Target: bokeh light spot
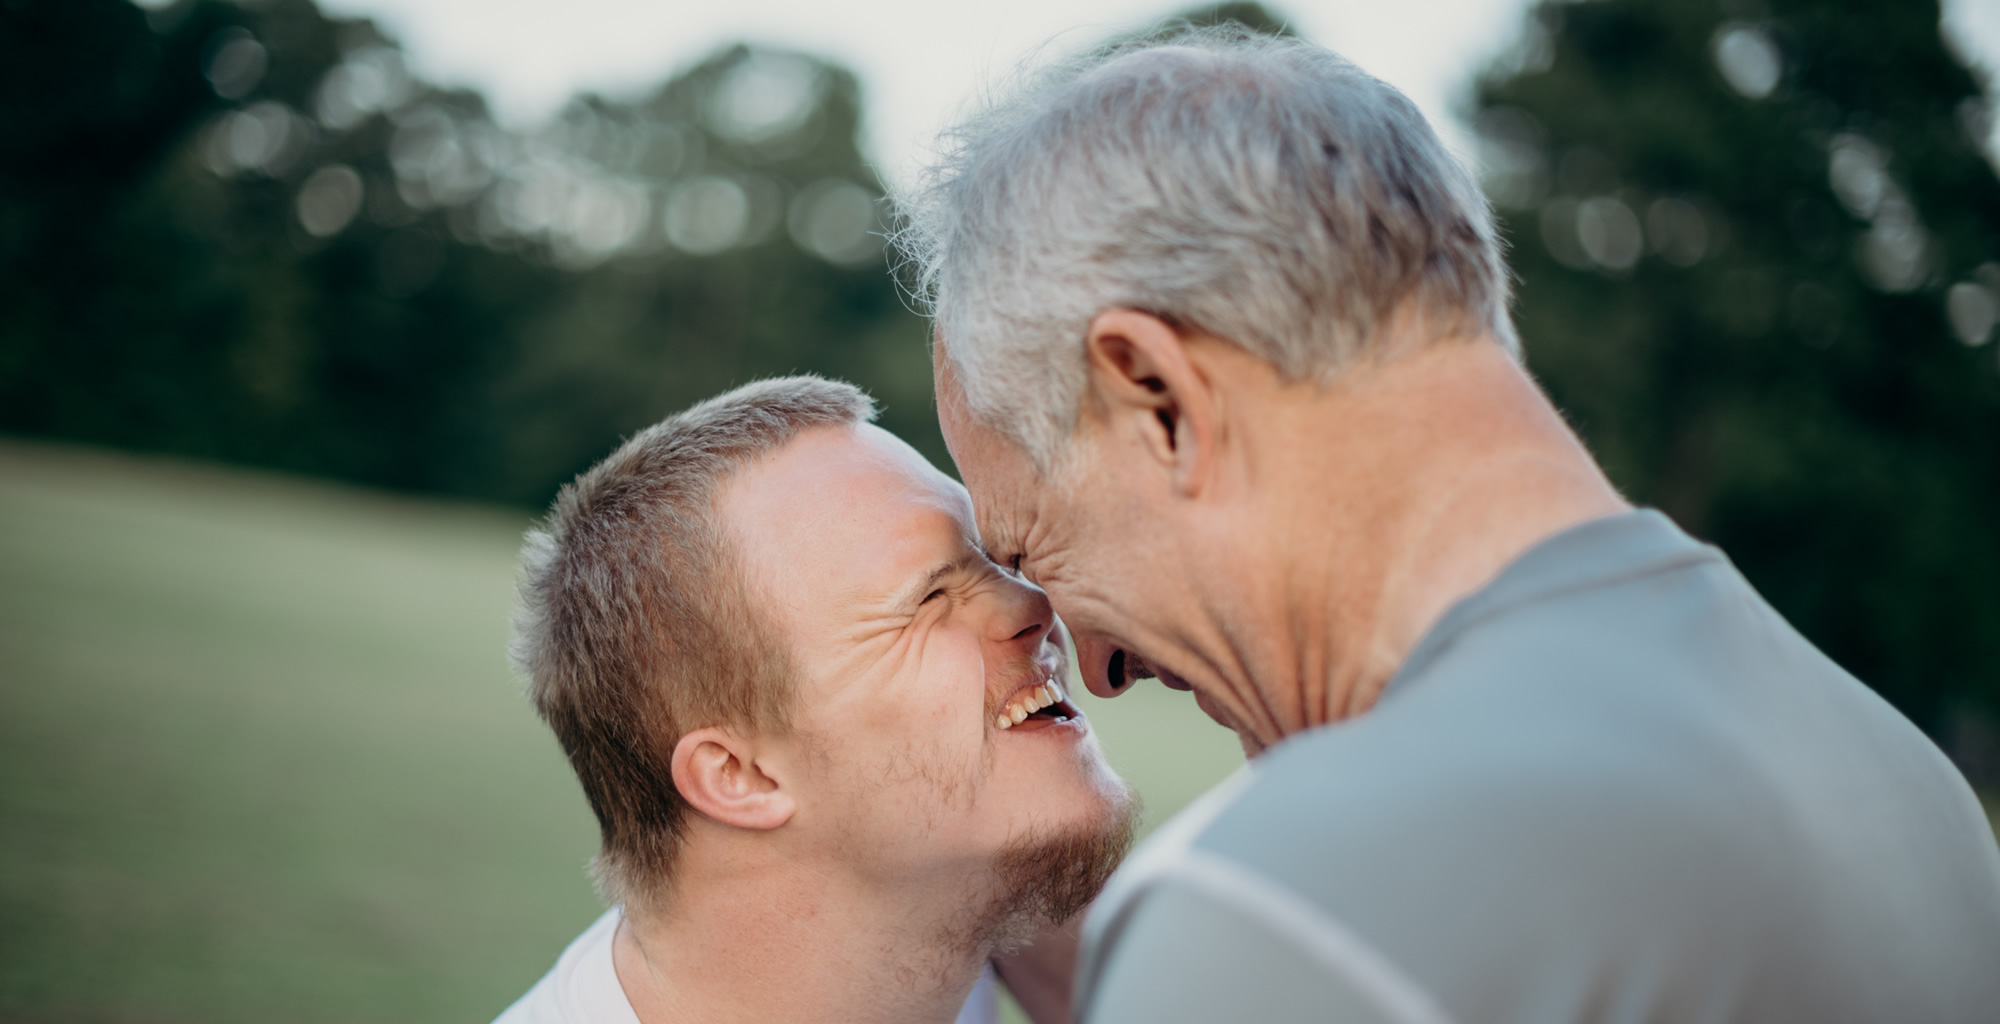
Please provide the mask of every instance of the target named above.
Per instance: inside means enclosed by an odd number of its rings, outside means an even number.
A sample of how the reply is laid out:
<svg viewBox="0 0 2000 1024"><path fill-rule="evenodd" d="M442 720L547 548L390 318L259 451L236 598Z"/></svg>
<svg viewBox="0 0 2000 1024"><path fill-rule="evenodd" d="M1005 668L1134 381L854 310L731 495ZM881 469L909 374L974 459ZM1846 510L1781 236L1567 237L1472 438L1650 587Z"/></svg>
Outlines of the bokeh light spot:
<svg viewBox="0 0 2000 1024"><path fill-rule="evenodd" d="M1829 150L1829 183L1837 198L1857 218L1868 219L1873 217L1890 187L1886 156L1869 140L1853 134L1843 134L1834 137Z"/></svg>
<svg viewBox="0 0 2000 1024"><path fill-rule="evenodd" d="M209 45L209 54L204 66L204 73L217 95L226 99L239 99L249 94L263 78L268 66L268 51L247 31L239 26L219 31Z"/></svg>
<svg viewBox="0 0 2000 1024"><path fill-rule="evenodd" d="M696 255L713 254L730 248L743 238L749 225L750 203L744 189L732 179L719 176L701 176L681 184L668 195L664 211L664 227L669 241L678 249Z"/></svg>
<svg viewBox="0 0 2000 1024"><path fill-rule="evenodd" d="M363 181L356 171L346 165L331 165L317 170L307 178L298 193L296 207L300 223L308 233L316 237L328 237L338 233L349 225L361 208L364 196Z"/></svg>
<svg viewBox="0 0 2000 1024"><path fill-rule="evenodd" d="M587 265L603 259L631 245L649 221L650 203L645 190L633 184L613 179L601 179L585 183L573 192L564 215L562 238L569 244L558 251L569 265Z"/></svg>
<svg viewBox="0 0 2000 1024"><path fill-rule="evenodd" d="M1577 225L1578 201L1569 197L1556 197L1543 206L1540 221L1541 234L1545 245L1551 256L1559 263L1572 269L1588 269L1592 264L1589 256L1578 240Z"/></svg>
<svg viewBox="0 0 2000 1024"><path fill-rule="evenodd" d="M1713 58L1725 81L1738 93L1750 99L1763 99L1775 89L1782 72L1782 58L1775 43L1762 29L1729 22L1719 29L1712 44Z"/></svg>
<svg viewBox="0 0 2000 1024"><path fill-rule="evenodd" d="M1946 301L1948 317L1955 334L1966 346L1980 346L1990 341L1994 326L2000 322L2000 297L1982 284L1968 281L1955 284L1948 290Z"/></svg>
<svg viewBox="0 0 2000 1024"><path fill-rule="evenodd" d="M400 52L391 47L378 45L357 50L326 74L314 96L314 112L319 122L336 131L348 131L376 113L396 111L408 100L413 89Z"/></svg>
<svg viewBox="0 0 2000 1024"><path fill-rule="evenodd" d="M215 174L225 176L253 171L272 176L282 175L302 156L310 141L310 126L277 101L263 101L225 115L212 124L205 139L204 160Z"/></svg>
<svg viewBox="0 0 2000 1024"><path fill-rule="evenodd" d="M726 73L708 98L706 114L712 127L724 137L752 144L778 139L800 130L815 112L825 87L823 70L813 61L796 55L756 52L744 58Z"/></svg>
<svg viewBox="0 0 2000 1024"><path fill-rule="evenodd" d="M1885 292L1898 293L1914 290L1926 281L1930 268L1930 239L1907 200L1897 195L1884 201L1858 249L1857 258L1865 275L1875 287Z"/></svg>
<svg viewBox="0 0 2000 1024"><path fill-rule="evenodd" d="M1602 196L1585 200L1578 205L1576 213L1576 233L1579 244L1592 262L1607 269L1619 271L1629 270L1637 261L1643 249L1643 237L1639 220L1630 207L1617 198Z"/></svg>
<svg viewBox="0 0 2000 1024"><path fill-rule="evenodd" d="M868 262L881 254L882 240L877 233L877 199L869 191L851 182L839 179L822 179L801 190L790 205L787 224L791 237L801 248L835 264L853 266Z"/></svg>

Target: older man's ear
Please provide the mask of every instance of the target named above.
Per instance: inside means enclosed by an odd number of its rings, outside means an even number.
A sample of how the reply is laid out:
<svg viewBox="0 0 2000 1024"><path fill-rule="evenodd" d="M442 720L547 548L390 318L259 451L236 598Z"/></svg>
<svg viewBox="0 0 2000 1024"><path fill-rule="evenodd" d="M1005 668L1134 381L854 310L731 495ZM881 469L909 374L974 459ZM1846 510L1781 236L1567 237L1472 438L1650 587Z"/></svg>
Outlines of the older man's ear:
<svg viewBox="0 0 2000 1024"><path fill-rule="evenodd" d="M711 726L685 734L676 745L671 764L674 786L694 811L721 824L752 830L773 830L789 821L797 809L792 794L784 787L768 762L758 760L756 745L744 736Z"/></svg>
<svg viewBox="0 0 2000 1024"><path fill-rule="evenodd" d="M1101 312L1091 322L1085 343L1089 378L1084 406L1087 415L1099 418L1111 444L1134 444L1169 474L1169 484L1177 495L1190 498L1202 489L1211 470L1222 421L1224 396L1208 366L1208 347L1224 343L1200 334L1185 332L1151 314L1122 308Z"/></svg>

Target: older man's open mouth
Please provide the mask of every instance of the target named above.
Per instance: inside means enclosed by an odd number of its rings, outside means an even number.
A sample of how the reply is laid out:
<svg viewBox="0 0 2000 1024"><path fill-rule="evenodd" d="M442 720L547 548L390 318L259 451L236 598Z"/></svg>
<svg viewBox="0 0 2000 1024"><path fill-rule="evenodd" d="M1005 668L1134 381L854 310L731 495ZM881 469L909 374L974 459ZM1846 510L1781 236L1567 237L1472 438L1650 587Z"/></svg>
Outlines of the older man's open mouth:
<svg viewBox="0 0 2000 1024"><path fill-rule="evenodd" d="M1034 729L1081 720L1081 711L1068 698L1052 670L1038 674L1038 678L1016 690L1002 705L994 723L999 730Z"/></svg>

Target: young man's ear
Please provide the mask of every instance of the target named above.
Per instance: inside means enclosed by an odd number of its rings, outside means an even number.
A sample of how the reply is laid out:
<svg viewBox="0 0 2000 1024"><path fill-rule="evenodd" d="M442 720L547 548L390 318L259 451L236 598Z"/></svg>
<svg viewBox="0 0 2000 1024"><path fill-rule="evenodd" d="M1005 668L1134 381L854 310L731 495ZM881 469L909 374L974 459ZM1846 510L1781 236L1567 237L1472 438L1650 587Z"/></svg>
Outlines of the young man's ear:
<svg viewBox="0 0 2000 1024"><path fill-rule="evenodd" d="M753 830L769 830L785 824L796 810L792 795L758 762L754 745L742 736L721 728L708 727L685 734L675 746L671 764L673 781L679 793L695 811L724 825Z"/></svg>
<svg viewBox="0 0 2000 1024"><path fill-rule="evenodd" d="M1189 350L1189 336L1156 315L1128 309L1102 311L1091 321L1085 341L1091 399L1116 434L1135 433L1142 446L1171 473L1174 489L1185 495L1198 490L1212 460L1220 412L1220 394Z"/></svg>

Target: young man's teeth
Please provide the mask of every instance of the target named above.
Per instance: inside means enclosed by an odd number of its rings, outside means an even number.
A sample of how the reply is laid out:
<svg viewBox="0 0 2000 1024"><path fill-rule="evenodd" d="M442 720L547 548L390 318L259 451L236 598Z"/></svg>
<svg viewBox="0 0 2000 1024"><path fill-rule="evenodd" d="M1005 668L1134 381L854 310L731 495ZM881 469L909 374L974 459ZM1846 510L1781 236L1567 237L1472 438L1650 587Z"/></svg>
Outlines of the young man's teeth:
<svg viewBox="0 0 2000 1024"><path fill-rule="evenodd" d="M1059 685L1053 679L1028 692L1000 714L996 720L996 727L1006 729L1018 724L1035 712L1052 705L1064 699L1064 695Z"/></svg>

